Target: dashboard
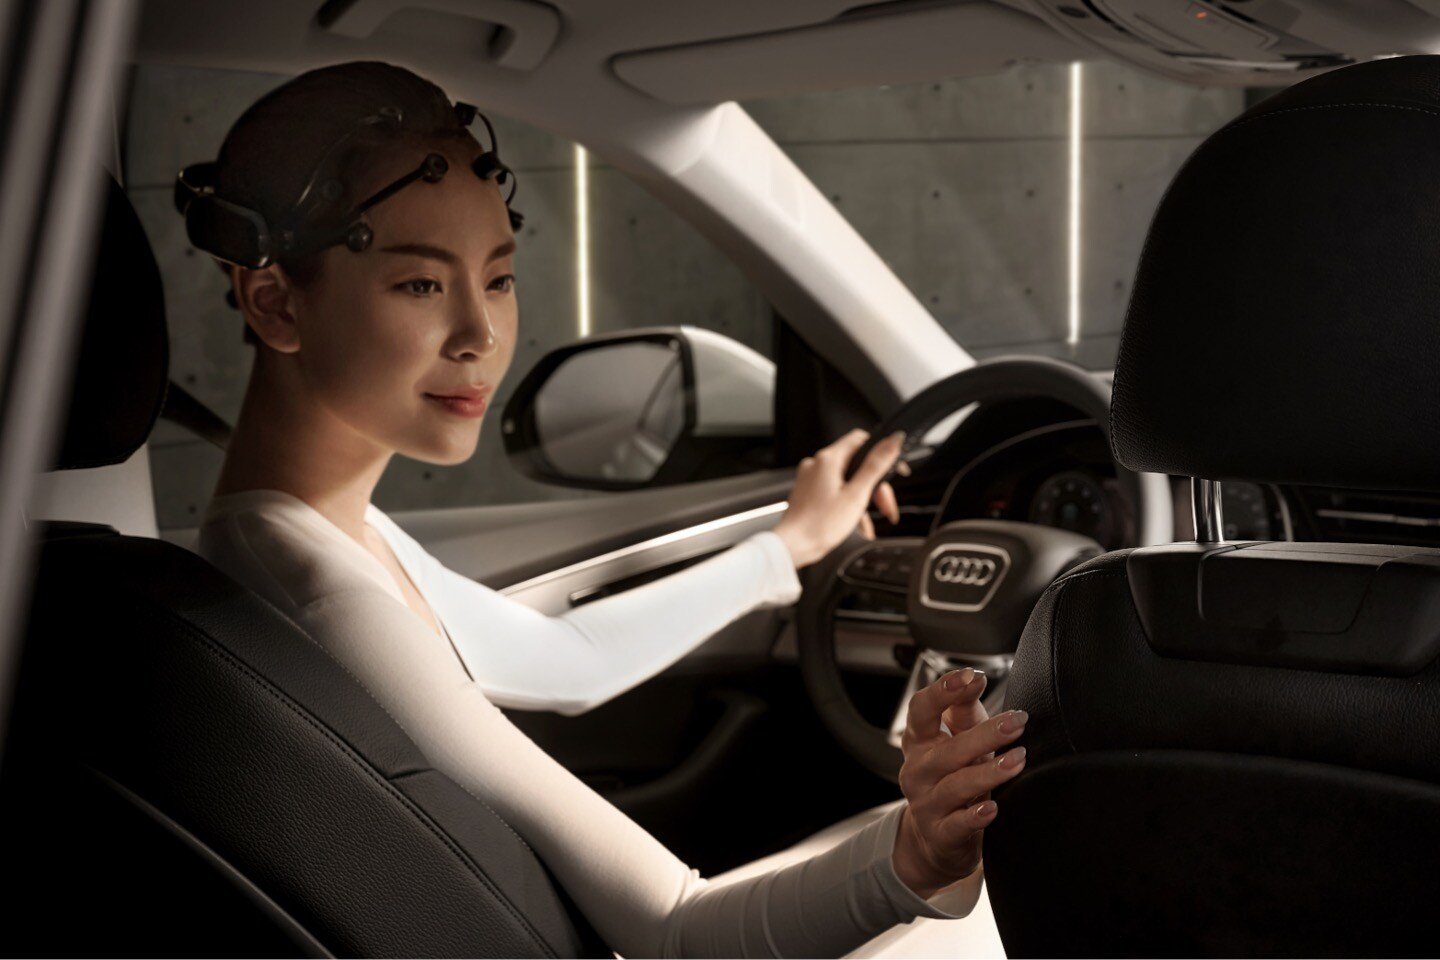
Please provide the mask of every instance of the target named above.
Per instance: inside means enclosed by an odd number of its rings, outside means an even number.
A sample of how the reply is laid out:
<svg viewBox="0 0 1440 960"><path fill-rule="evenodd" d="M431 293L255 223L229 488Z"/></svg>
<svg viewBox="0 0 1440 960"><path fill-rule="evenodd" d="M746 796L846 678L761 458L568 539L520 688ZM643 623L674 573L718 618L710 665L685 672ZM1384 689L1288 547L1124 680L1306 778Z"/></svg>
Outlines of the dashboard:
<svg viewBox="0 0 1440 960"><path fill-rule="evenodd" d="M1033 428L986 448L954 474L935 512L935 526L959 519L980 517L1023 521L1065 529L1092 538L1110 551L1135 542L1135 510L1122 491L1103 433L1092 420L1073 420ZM1285 501L1279 491L1258 483L1227 483L1221 486L1226 540L1282 540L1294 538ZM1193 536L1188 483L1176 477L1171 483L1177 540Z"/></svg>
<svg viewBox="0 0 1440 960"><path fill-rule="evenodd" d="M1039 523L1068 530L1093 538L1107 551L1136 544L1136 509L1119 482L1106 437L1095 421L1053 401L1039 399L987 404L975 410L938 447L916 449L910 460L912 475L893 479L902 519L892 526L874 510L871 515L879 537L923 538L940 525L957 520L983 518ZM1277 487L1252 483L1226 483L1221 486L1226 540L1278 540L1295 539L1295 527L1286 495ZM906 619L904 594L855 584L839 601L835 615L851 627L878 630L901 628ZM1189 480L1170 478L1175 540L1193 538Z"/></svg>
<svg viewBox="0 0 1440 960"><path fill-rule="evenodd" d="M1109 551L1130 540L1134 521L1121 493L1103 436L1091 420L1080 420L1035 427L987 447L956 471L936 509L934 526L966 518L982 518L1016 520L1063 528L1093 538Z"/></svg>
<svg viewBox="0 0 1440 960"><path fill-rule="evenodd" d="M893 479L902 518L893 526L873 510L871 514L878 536L923 539L937 526L960 519L991 518L1046 524L1087 535L1109 550L1135 545L1136 511L1119 482L1107 441L1098 424L1069 407L1048 399L1020 399L979 406L937 446L917 448L910 459L911 475ZM1440 493L1366 491L1228 481L1221 484L1223 533L1226 540L1280 540L1398 544L1440 547ZM846 642L846 665L868 670L895 669L891 650L906 645L906 599L902 592L857 584L837 602L836 620ZM1175 541L1194 538L1189 478L1170 477Z"/></svg>
<svg viewBox="0 0 1440 960"><path fill-rule="evenodd" d="M963 519L988 518L1037 523L1069 530L1090 537L1109 551L1136 543L1136 508L1119 482L1106 436L1095 422L1056 402L1036 399L990 404L977 409L938 447L918 451L911 477L895 484L904 515L899 525L878 530L884 536L924 536L941 524ZM1286 492L1269 484L1232 482L1221 484L1226 540L1296 540L1297 528ZM1170 478L1176 540L1193 537L1188 478Z"/></svg>
<svg viewBox="0 0 1440 960"><path fill-rule="evenodd" d="M1071 408L1048 399L1023 399L978 406L942 443L914 450L908 475L891 479L900 503L900 523L892 524L871 510L878 536L922 539L945 522L983 517L1045 524L1087 535L1109 551L1135 544L1136 510L1116 476L1115 465L1100 425ZM1225 540L1283 540L1440 546L1440 493L1363 491L1227 481L1220 485ZM902 649L910 649L905 592L854 582L836 603L837 655L848 669L894 673ZM1175 541L1194 539L1188 477L1170 476Z"/></svg>

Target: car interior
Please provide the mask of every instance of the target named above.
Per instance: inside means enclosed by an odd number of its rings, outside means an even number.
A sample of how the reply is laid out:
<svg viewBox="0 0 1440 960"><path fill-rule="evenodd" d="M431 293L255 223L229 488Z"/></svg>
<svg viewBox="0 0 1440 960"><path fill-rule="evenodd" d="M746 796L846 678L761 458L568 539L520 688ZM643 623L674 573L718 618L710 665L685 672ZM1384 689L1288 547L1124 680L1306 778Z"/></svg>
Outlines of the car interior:
<svg viewBox="0 0 1440 960"><path fill-rule="evenodd" d="M213 151L242 106L284 79L329 63L368 58L410 66L494 117L518 172L537 317L469 469L395 464L376 496L400 526L454 571L552 616L680 571L777 524L801 459L852 428L905 433L904 469L890 476L901 510L803 570L798 603L747 613L662 672L610 701L576 712L505 710L552 756L714 882L824 846L857 817L899 798L900 736L911 695L957 665L988 672L987 711L1028 710L1026 771L995 794L1002 815L985 833L985 896L968 919L916 922L924 936L875 941L870 956L1412 956L1434 951L1432 856L1440 842L1440 478L1437 305L1440 295L1440 0L803 0L718 4L514 0L79 1L2 5L9 72L0 82L0 271L15 294L0 307L0 530L0 857L8 876L4 955L615 956L533 848L498 813L437 770L368 690L286 616L195 553L196 529L229 436L248 358L220 276L186 241L166 177Z"/></svg>

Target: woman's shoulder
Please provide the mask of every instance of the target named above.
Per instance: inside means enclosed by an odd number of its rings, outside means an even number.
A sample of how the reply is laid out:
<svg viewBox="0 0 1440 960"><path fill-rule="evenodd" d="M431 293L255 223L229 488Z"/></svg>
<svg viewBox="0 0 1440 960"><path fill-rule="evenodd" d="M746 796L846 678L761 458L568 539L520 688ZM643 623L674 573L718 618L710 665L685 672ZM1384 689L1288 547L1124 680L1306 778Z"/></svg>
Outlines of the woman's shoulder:
<svg viewBox="0 0 1440 960"><path fill-rule="evenodd" d="M196 549L199 554L228 575L290 614L328 596L360 590L385 591L385 585L377 579L374 559L360 546L306 503L280 491L252 490L212 498L200 526Z"/></svg>
<svg viewBox="0 0 1440 960"><path fill-rule="evenodd" d="M446 590L450 577L457 576L400 524L372 503L367 509L366 522L384 539L411 579L433 604L433 593Z"/></svg>

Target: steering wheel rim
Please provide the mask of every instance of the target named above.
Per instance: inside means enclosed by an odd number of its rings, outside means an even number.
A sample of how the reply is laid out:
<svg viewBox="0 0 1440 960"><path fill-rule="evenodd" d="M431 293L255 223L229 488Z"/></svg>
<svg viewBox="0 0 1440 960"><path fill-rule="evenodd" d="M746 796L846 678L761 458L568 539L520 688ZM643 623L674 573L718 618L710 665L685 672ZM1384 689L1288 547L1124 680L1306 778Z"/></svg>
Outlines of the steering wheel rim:
<svg viewBox="0 0 1440 960"><path fill-rule="evenodd" d="M898 407L872 430L871 435L849 464L845 476L852 476L872 447L897 429L906 431L902 458L940 421L972 403L1045 396L1070 405L1094 419L1110 442L1109 389L1099 378L1075 364L1051 357L1002 357L985 361L938 381ZM797 606L797 643L802 680L821 721L852 756L877 775L895 780L902 756L881 731L862 716L845 689L834 645L834 613L841 596L840 571L861 551L876 546L855 534L807 571L804 590ZM1174 529L1168 481L1163 476L1135 473L1116 463L1117 479L1136 511L1136 546L1171 541ZM931 661L917 639L917 660L899 709L902 713L910 693L926 677Z"/></svg>

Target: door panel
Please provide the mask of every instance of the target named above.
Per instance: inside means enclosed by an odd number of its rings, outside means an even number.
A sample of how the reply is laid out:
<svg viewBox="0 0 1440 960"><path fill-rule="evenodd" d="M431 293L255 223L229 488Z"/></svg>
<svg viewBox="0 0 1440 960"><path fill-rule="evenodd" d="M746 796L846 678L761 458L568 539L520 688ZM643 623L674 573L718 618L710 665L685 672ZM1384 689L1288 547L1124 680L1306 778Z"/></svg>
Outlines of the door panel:
<svg viewBox="0 0 1440 960"><path fill-rule="evenodd" d="M561 613L621 584L638 585L653 574L677 570L702 557L716 553L754 533L773 527L786 507L782 500L679 529L556 569L503 589L506 595L552 615Z"/></svg>
<svg viewBox="0 0 1440 960"><path fill-rule="evenodd" d="M391 517L449 568L498 589L505 589L670 534L785 502L793 480L792 469L762 471L731 478L646 490L581 497L574 500L397 513ZM756 522L721 525L721 532L692 531L699 539L695 549L714 549L729 545L765 526L766 517L757 515ZM629 575L640 571L632 562L594 569L593 574ZM604 585L571 575L565 582L572 590ZM661 560L677 559L685 551L672 549L655 552ZM778 507L767 523L778 521Z"/></svg>
<svg viewBox="0 0 1440 960"><path fill-rule="evenodd" d="M894 786L876 779L842 752L816 719L793 662L777 663L773 651L790 618L789 611L771 609L743 615L657 677L580 717L566 717L541 711L506 711L513 721L548 752L695 867L711 874L779 849L854 812L899 796ZM446 565L551 615L685 567L778 522L793 481L793 470L773 470L713 481L559 502L395 514L394 519Z"/></svg>

